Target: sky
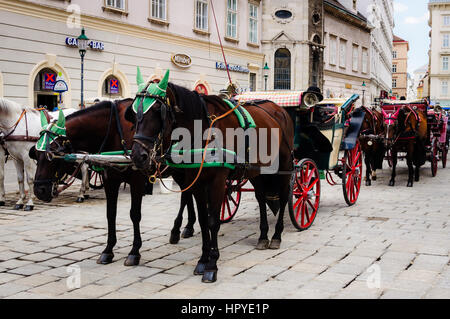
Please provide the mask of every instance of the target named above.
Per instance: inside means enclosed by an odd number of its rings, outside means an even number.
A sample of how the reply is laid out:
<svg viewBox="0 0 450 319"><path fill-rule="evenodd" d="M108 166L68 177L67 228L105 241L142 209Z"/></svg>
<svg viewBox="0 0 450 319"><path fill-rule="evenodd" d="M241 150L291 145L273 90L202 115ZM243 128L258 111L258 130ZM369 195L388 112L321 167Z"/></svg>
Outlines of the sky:
<svg viewBox="0 0 450 319"><path fill-rule="evenodd" d="M415 70L428 63L428 53L430 42L429 34L430 28L428 25L429 10L428 12L428 0L394 0L394 19L395 25L394 30L394 34L405 40L409 41L409 48L410 46L408 65L408 72L412 75Z"/></svg>

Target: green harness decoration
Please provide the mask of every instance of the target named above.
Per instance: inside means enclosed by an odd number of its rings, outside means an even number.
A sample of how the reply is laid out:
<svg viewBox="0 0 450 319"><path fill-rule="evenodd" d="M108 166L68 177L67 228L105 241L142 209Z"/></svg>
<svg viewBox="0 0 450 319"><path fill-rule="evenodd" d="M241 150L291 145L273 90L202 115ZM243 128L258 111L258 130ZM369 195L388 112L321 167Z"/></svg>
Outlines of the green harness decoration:
<svg viewBox="0 0 450 319"><path fill-rule="evenodd" d="M226 104L232 109L234 109L234 112L238 119L240 126L245 129L246 127L249 128L256 128L256 124L255 124L254 120L248 111L244 108L240 106L237 107L230 102L229 100L225 99L223 99ZM248 125L246 125L246 120L248 121ZM243 113L245 114L243 116L242 112ZM245 115L246 119L244 117Z"/></svg>
<svg viewBox="0 0 450 319"><path fill-rule="evenodd" d="M135 100L133 104L133 109L136 114L138 113L140 105L142 104L142 110L144 115L155 103L156 99L150 96L140 96L145 89L147 85L144 81L139 67L137 67L137 74L136 79L138 87L138 91ZM164 98L166 97L166 91L168 83L169 77L169 68L165 74L162 80L158 83L150 83L147 88L146 92L147 94Z"/></svg>
<svg viewBox="0 0 450 319"><path fill-rule="evenodd" d="M43 111L40 112L41 125L42 129L40 137L36 144L36 151L47 151L48 146L58 137L61 136L66 137L65 118L64 113L60 109L58 119L55 124L55 122L48 123L48 121Z"/></svg>

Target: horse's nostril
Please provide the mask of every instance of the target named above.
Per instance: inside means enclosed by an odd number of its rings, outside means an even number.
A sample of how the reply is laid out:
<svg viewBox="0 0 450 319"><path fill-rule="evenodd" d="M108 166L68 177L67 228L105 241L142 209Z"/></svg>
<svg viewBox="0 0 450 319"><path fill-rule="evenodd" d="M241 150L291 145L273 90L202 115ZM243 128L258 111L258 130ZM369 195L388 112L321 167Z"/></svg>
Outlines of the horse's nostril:
<svg viewBox="0 0 450 319"><path fill-rule="evenodd" d="M146 161L148 158L148 154L146 152L142 152L144 153L141 153L141 157L142 161Z"/></svg>

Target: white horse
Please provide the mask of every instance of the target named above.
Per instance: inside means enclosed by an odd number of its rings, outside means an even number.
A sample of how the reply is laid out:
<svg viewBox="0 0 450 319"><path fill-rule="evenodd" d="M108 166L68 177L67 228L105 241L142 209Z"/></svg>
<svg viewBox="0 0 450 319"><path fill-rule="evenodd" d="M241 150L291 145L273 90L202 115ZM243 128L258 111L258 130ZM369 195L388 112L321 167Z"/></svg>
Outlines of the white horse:
<svg viewBox="0 0 450 319"><path fill-rule="evenodd" d="M36 168L36 162L29 157L29 151L36 143L42 129L40 122L40 112L32 108L22 106L13 101L2 98L0 98L0 139L3 139L3 147L0 145L0 206L5 204L4 177L5 149L8 151L15 164L19 186L20 196L14 207L15 210L23 209L28 211L33 210L34 205L33 200L34 196L33 191L33 185ZM81 188L76 202L84 202L85 194L89 187L88 166L83 164L80 169L82 174L82 179ZM58 112L47 112L50 118L58 119ZM77 111L76 109L65 109L63 112L65 116ZM28 201L26 195L24 182L26 173L28 188ZM23 205L26 200L26 206Z"/></svg>

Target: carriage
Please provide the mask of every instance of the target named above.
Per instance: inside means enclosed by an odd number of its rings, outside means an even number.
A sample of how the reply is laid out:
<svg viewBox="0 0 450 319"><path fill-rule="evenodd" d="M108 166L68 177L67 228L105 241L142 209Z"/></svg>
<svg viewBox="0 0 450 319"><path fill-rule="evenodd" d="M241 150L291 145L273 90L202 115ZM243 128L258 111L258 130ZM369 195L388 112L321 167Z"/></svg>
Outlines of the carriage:
<svg viewBox="0 0 450 319"><path fill-rule="evenodd" d="M291 181L289 208L289 215L294 226L299 230L308 229L313 223L318 211L321 191L320 180L325 178L330 185L339 185L334 180L330 171L334 172L342 181L344 199L349 206L356 203L360 191L362 174L362 155L358 137L364 115L361 111L352 112L359 96L355 94L348 99L325 99L318 103L318 97L313 97L314 93L299 91L291 91L289 92L252 92L244 93L235 97L238 102L247 102L255 100L270 100L285 108L290 115L295 125L294 149L294 158L295 173ZM242 193L254 191L245 187L247 181L228 180L226 194L222 205L221 218L222 222L229 222L235 215L238 209Z"/></svg>
<svg viewBox="0 0 450 319"><path fill-rule="evenodd" d="M425 142L426 159L431 162L431 167L432 177L436 176L438 163L441 159L443 168L446 167L448 148L447 133L447 124L448 118L443 110L439 107L431 107L426 99L409 101L403 100L384 100L381 104L381 109L387 113L393 113L402 108L408 108L415 111L420 111L426 116L427 122L427 136ZM388 161L389 166L392 166L392 155L388 149L385 159ZM405 156L399 156L400 160Z"/></svg>

